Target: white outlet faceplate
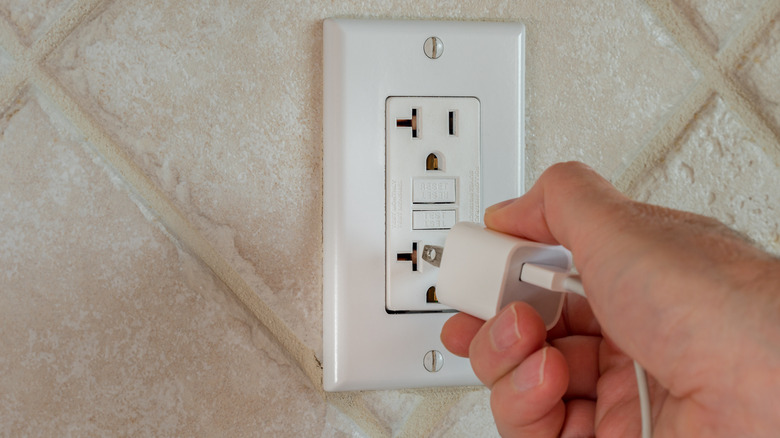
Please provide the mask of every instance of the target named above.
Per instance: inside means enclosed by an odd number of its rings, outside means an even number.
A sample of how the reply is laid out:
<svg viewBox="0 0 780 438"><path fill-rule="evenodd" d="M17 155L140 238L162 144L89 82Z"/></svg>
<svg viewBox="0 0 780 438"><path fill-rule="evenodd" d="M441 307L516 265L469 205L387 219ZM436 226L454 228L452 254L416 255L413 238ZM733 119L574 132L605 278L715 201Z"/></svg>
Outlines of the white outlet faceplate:
<svg viewBox="0 0 780 438"><path fill-rule="evenodd" d="M485 207L523 193L524 27L518 23L404 21L328 19L324 22L323 199L323 386L328 391L399 388L479 384L467 360L452 355L443 347L439 337L442 325L452 314L439 304L427 302L425 293L404 286L406 273L396 277L394 267L412 268L404 253L412 251L412 244L442 243L452 219L480 221ZM423 148L408 150L411 166L387 147L397 141L409 147L416 144L393 134L411 135L412 126L397 125L398 118L411 117L412 107L422 111L418 121ZM442 137L440 142L424 141L430 129L450 129L448 114L454 112L456 138ZM435 283L436 269L419 260L420 275L409 277L412 284ZM436 154L438 170L426 167L430 153ZM465 142L467 149L454 152L458 142ZM389 170L396 163L402 168Z"/></svg>

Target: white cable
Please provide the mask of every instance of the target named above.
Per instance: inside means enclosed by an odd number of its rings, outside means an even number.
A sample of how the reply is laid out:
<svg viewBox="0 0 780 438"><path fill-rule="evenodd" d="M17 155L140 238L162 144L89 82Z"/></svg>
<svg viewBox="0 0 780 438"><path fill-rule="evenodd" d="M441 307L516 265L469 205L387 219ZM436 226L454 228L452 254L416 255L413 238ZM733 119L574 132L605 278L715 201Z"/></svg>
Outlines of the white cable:
<svg viewBox="0 0 780 438"><path fill-rule="evenodd" d="M642 438L652 438L652 428L651 405L647 380L646 373L642 366L634 359L634 365L640 402L642 435Z"/></svg>
<svg viewBox="0 0 780 438"><path fill-rule="evenodd" d="M568 271L556 267L525 263L522 268L520 280L539 287L557 292L571 292L587 298L579 276ZM638 362L634 360L634 365L637 383L641 415L642 438L652 438L651 408L646 372Z"/></svg>

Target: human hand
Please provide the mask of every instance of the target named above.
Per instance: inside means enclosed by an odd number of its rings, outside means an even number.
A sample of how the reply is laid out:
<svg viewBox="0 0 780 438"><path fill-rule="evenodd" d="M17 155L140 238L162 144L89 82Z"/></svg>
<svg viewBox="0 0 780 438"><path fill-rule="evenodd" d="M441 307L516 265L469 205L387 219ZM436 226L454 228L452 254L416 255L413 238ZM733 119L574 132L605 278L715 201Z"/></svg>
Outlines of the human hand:
<svg viewBox="0 0 780 438"><path fill-rule="evenodd" d="M561 320L549 333L531 306L515 302L486 323L463 313L453 316L442 329L442 341L454 354L469 356L476 375L491 389L491 404L499 432L505 436L640 436L639 404L631 357L643 365L649 375L655 434L659 436L775 436L780 425L780 262L713 219L631 201L585 165L567 162L548 169L526 196L496 205L487 210L484 223L491 229L546 243L559 243L571 250L589 300L568 296Z"/></svg>

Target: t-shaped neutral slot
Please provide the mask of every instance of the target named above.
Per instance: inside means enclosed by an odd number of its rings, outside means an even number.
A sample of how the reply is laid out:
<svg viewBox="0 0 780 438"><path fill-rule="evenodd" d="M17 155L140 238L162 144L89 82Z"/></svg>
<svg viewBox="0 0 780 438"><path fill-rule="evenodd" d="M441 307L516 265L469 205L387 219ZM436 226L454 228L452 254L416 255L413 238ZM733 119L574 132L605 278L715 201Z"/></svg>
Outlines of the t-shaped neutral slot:
<svg viewBox="0 0 780 438"><path fill-rule="evenodd" d="M414 241L416 242L412 242L412 248L411 252L407 253L397 253L397 261L411 261L412 265L412 271L418 271L418 242Z"/></svg>
<svg viewBox="0 0 780 438"><path fill-rule="evenodd" d="M421 117L419 117L417 108L411 108L412 115L410 119L396 119L396 127L411 127L411 134L412 138L418 138L418 129L420 122Z"/></svg>

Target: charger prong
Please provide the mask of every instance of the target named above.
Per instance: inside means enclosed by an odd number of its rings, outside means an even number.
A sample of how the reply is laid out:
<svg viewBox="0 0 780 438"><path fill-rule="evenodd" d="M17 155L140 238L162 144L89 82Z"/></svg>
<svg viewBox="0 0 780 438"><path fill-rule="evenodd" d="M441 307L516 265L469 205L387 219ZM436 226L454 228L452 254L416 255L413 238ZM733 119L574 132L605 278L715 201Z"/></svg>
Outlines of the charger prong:
<svg viewBox="0 0 780 438"><path fill-rule="evenodd" d="M425 245L423 249L422 255L422 259L427 262L436 267L440 267L442 257L443 253L443 247L435 245Z"/></svg>

